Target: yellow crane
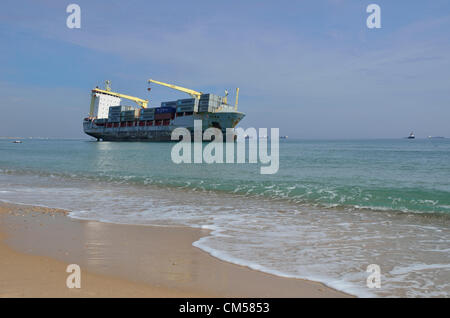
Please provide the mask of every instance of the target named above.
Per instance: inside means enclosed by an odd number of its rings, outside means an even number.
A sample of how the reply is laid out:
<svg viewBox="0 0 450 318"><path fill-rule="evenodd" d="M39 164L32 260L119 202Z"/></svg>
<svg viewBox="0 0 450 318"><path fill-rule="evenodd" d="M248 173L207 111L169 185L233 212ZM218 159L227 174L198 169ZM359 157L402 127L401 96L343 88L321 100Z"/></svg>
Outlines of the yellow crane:
<svg viewBox="0 0 450 318"><path fill-rule="evenodd" d="M98 87L92 90L91 100L90 111L90 116L93 116L95 99L96 98L95 93L98 93L107 94L121 98L127 99L133 101L141 107L143 108L147 108L148 104L149 101L140 98L111 91L111 87L110 86L111 82L109 80L105 81L105 90L99 89Z"/></svg>
<svg viewBox="0 0 450 318"><path fill-rule="evenodd" d="M198 100L203 93L202 92L198 92L194 90L171 84L166 83L158 81L151 79L148 80L149 83L153 83L171 88L177 90L184 92L190 95L194 98L198 98Z"/></svg>
<svg viewBox="0 0 450 318"><path fill-rule="evenodd" d="M238 105L239 89L240 88L236 88L235 104L235 111L237 111Z"/></svg>
<svg viewBox="0 0 450 318"><path fill-rule="evenodd" d="M151 79L150 80L149 78L148 83L153 83L167 87L189 94L191 97L199 99L200 97L203 93L202 92L198 92L194 90L175 85L166 83L159 81ZM236 92L235 110L237 110L238 101L239 89L237 87ZM225 90L225 95L223 98L223 104L227 105L228 90Z"/></svg>

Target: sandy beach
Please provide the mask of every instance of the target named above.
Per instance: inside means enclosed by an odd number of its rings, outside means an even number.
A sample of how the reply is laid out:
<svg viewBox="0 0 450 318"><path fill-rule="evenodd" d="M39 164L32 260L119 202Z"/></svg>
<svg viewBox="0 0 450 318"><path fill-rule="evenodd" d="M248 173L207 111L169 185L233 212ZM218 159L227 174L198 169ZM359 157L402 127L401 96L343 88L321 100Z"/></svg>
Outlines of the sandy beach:
<svg viewBox="0 0 450 318"><path fill-rule="evenodd" d="M0 297L349 297L349 295L331 289L322 284L305 280L278 277L219 260L193 246L193 242L210 233L206 230L183 227L165 227L113 224L94 221L86 221L69 218L65 211L40 207L0 203ZM68 264L78 264L81 269L81 289L70 289L66 287L66 280L69 274L66 270Z"/></svg>

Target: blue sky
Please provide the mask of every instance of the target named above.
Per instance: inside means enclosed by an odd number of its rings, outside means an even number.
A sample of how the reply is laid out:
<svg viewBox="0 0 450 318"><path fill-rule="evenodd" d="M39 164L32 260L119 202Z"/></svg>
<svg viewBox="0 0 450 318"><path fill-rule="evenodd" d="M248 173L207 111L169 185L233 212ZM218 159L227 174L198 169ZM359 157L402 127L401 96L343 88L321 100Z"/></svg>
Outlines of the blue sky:
<svg viewBox="0 0 450 318"><path fill-rule="evenodd" d="M234 100L234 87L240 87L240 110L247 114L241 127L280 127L280 134L303 138L394 138L406 136L413 129L418 137L432 135L450 136L450 4L449 0L417 1L368 1L334 0L310 1L80 1L37 1L3 0L0 12L0 95L0 136L84 137L81 122L89 110L90 89L110 79L114 90L149 99L155 107L163 100L186 97L182 93L153 85L150 95L146 90L148 77L173 83L201 91L221 94L228 88ZM66 24L66 6L76 2L82 9L81 29L67 29ZM382 29L366 28L366 6L376 2L381 8Z"/></svg>

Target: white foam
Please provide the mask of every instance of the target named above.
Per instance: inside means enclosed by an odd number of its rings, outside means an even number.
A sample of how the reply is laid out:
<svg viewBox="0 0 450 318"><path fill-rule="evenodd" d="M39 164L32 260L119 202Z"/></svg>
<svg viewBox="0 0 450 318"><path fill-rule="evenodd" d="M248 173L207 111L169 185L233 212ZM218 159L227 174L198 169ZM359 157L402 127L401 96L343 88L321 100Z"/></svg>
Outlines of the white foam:
<svg viewBox="0 0 450 318"><path fill-rule="evenodd" d="M406 296L408 288L414 288L414 295L423 296L432 294L444 296L449 294L448 281L441 282L433 280L433 274L423 278L431 287L416 286L402 276L410 270L421 272L428 254L432 252L445 263L450 235L439 222L419 224L420 219L414 220L414 216L390 218L387 213L373 213L362 210L325 209L262 198L245 198L241 195L170 189L103 183L71 179L68 183L58 177L50 178L39 176L30 181L30 177L0 176L0 178L13 178L15 186L8 192L0 192L0 200L15 203L30 204L69 210L69 217L113 223L165 226L190 226L210 230L211 234L196 241L193 245L220 259L278 276L314 280L336 289L361 297L382 296ZM379 261L380 255L390 255L391 258L381 260L380 266L391 276L389 281L384 281L382 290L369 290L365 285L366 265ZM436 265L427 268L431 273L444 269ZM428 245L433 241L433 249ZM394 266L402 263L402 267Z"/></svg>
<svg viewBox="0 0 450 318"><path fill-rule="evenodd" d="M268 268L260 264L251 262L234 257L225 252L217 250L208 246L207 244L208 236L193 243L193 246L198 247L212 256L227 262L250 268L250 269L285 278L304 279L319 282L331 288L353 295L360 297L375 297L376 295L356 286L352 283L341 280L337 280L330 277L319 276L315 275L309 275L305 273L305 275L295 275Z"/></svg>
<svg viewBox="0 0 450 318"><path fill-rule="evenodd" d="M437 269L445 269L450 270L450 264L412 264L414 265L404 266L398 266L393 268L389 273L392 275L400 275L407 274L413 272L423 271Z"/></svg>

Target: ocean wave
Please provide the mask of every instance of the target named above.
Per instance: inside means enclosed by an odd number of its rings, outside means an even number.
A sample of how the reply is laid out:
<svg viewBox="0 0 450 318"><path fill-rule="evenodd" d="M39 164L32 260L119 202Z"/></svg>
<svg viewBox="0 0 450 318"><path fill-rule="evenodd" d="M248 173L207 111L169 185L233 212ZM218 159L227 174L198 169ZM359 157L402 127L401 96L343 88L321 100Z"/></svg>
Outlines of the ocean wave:
<svg viewBox="0 0 450 318"><path fill-rule="evenodd" d="M428 215L424 218L414 214L375 213L362 207L348 208L338 204L324 208L319 204L298 204L285 199L262 196L245 196L241 194L217 190L204 192L189 188L148 185L144 187L140 184L97 181L68 177L0 175L2 184L7 185L9 193L0 193L0 199L70 210L69 217L113 223L164 226L191 226L210 230L211 234L200 239L194 245L223 260L279 276L310 279L345 292L363 297L378 295L386 296L405 295L405 286L410 286L407 279L394 267L400 264L404 267L423 264L431 252L442 260L448 255L441 252L447 250L445 229L448 225L448 218L438 220ZM379 262L386 274L382 291L368 290L365 285L365 265ZM433 292L437 295L444 295L447 288L438 281L433 281L433 275L439 268L429 268L430 275L425 277L427 284L436 283ZM424 295L424 290L421 286L411 285L416 295ZM380 255L393 255L385 259L379 259Z"/></svg>
<svg viewBox="0 0 450 318"><path fill-rule="evenodd" d="M450 214L450 193L445 191L410 188L364 188L360 186L336 185L321 184L317 182L294 183L278 182L265 182L261 183L254 181L242 182L236 185L232 182L223 181L223 182L199 180L185 180L181 178L167 178L163 179L154 177L133 175L114 175L103 173L96 174L52 172L28 169L8 169L2 168L0 173L8 175L24 175L65 179L69 182L74 180L122 185L143 186L156 186L164 188L184 189L196 192L213 193L232 193L248 198L265 198L284 201L300 205L309 205L326 209L355 209L379 211L391 211L409 213L437 213Z"/></svg>

